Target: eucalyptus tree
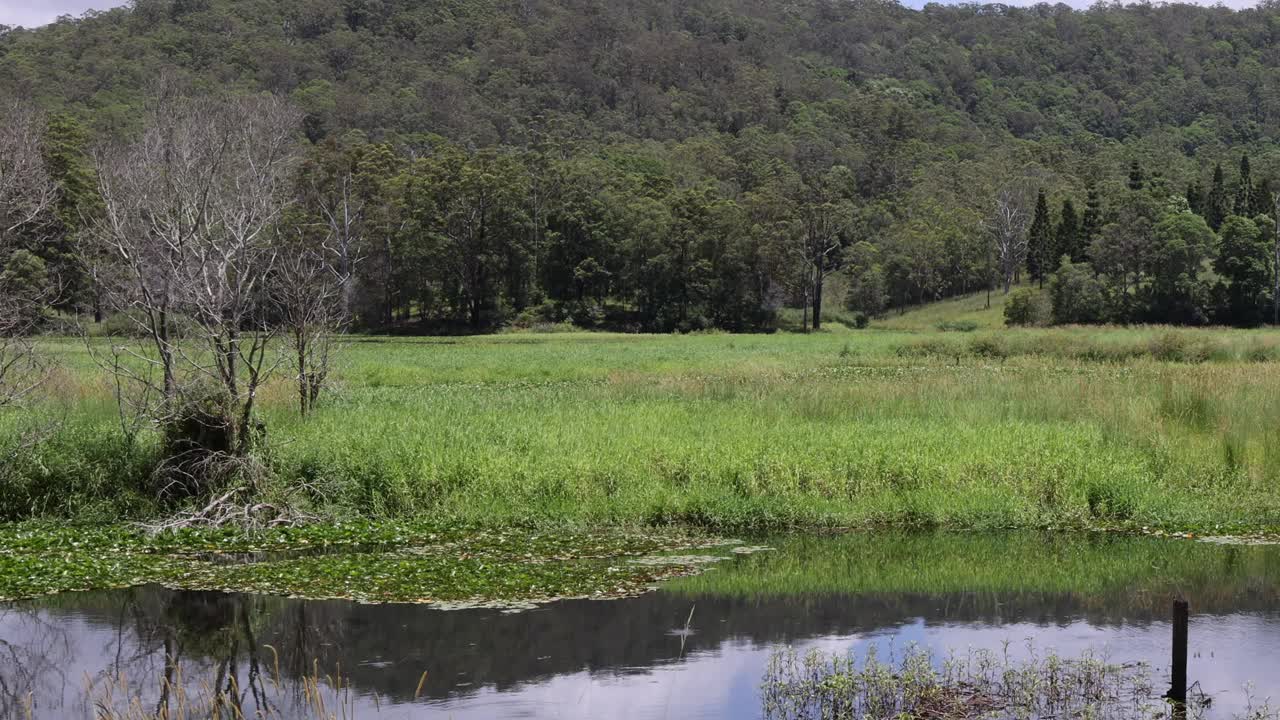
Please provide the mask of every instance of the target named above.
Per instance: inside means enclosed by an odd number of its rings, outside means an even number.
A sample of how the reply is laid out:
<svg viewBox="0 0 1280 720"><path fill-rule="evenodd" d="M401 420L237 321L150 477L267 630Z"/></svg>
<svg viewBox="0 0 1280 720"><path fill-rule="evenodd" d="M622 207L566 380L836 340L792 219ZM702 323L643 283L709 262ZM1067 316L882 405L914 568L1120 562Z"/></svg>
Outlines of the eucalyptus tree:
<svg viewBox="0 0 1280 720"><path fill-rule="evenodd" d="M1009 293L1019 269L1026 260L1028 252L1028 230L1032 217L1025 191L1019 184L1011 183L1001 188L996 195L987 221L996 263L1001 275L1004 292Z"/></svg>
<svg viewBox="0 0 1280 720"><path fill-rule="evenodd" d="M794 250L808 273L811 292L808 297L812 307L814 330L820 330L823 299L823 287L828 276L844 267L844 250L852 236L856 218L856 207L853 200L855 190L853 174L847 166L835 165L817 176L804 179L799 187L796 208L800 230Z"/></svg>

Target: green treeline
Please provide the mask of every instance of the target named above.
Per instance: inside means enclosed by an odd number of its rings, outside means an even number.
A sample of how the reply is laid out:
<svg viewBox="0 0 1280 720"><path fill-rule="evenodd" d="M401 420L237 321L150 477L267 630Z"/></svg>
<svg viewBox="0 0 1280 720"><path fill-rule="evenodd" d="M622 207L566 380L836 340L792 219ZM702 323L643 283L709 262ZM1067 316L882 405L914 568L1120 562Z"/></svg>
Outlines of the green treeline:
<svg viewBox="0 0 1280 720"><path fill-rule="evenodd" d="M130 6L34 30L0 29L0 96L31 99L49 114L44 160L60 191L58 205L1 259L10 289L56 284L64 309L101 310L75 252L77 231L95 207L91 154L101 143L137 134L159 80L190 94L272 92L301 108L310 164L299 180L291 228L335 228L354 282L347 297L358 327L441 330L562 322L621 329L769 329L782 306L805 307L815 318L842 307L866 316L975 290L1043 280L1052 301L1042 320L1257 324L1275 319L1275 241L1271 218L1280 138L1280 14L1270 5L1243 11L1182 5L1091 8L930 5L917 12L891 2L696 0L679 4L561 0L451 2L440 0L138 0Z"/></svg>
<svg viewBox="0 0 1280 720"><path fill-rule="evenodd" d="M1280 321L1280 297L1274 290L1280 258L1280 235L1276 230L1276 197L1268 180L1252 180L1248 155L1242 157L1238 178L1228 186L1221 165L1216 166L1208 192L1193 184L1183 193L1170 193L1166 186L1149 186L1137 161L1132 164L1127 185L1105 205L1091 188L1083 215L1079 219L1069 198L1064 200L1057 218L1048 210L1043 190L1039 194L1027 240L1026 263L1031 279L1049 287L1048 317L1034 307L1034 294L1023 291L1005 316L1010 324L1058 323L1143 322L1188 325L1224 324L1249 327Z"/></svg>

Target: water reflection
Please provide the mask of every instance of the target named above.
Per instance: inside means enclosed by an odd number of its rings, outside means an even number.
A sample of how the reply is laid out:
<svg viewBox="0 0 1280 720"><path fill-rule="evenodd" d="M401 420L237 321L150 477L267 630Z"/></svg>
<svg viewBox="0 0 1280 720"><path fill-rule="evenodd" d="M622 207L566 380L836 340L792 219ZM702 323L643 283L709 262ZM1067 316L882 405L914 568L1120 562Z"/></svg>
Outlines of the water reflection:
<svg viewBox="0 0 1280 720"><path fill-rule="evenodd" d="M25 717L29 703L35 718L91 717L107 683L118 684L111 700L121 709L134 700L148 713L173 703L175 687L205 686L230 691L250 715L263 707L280 718L308 717L306 676L339 671L351 688L347 701L366 717L757 717L759 712L757 689L769 653L780 645L861 651L873 644L885 651L914 642L944 653L980 647L1027 653L1026 641L1067 655L1093 649L1118 660L1149 660L1159 670L1167 669L1169 656L1168 585L1176 585L1192 602L1190 679L1215 696L1215 710L1226 715L1245 706L1244 682L1255 682L1259 698L1280 691L1280 627L1275 550L1268 548L1203 548L1186 544L1180 555L1205 553L1191 565L1155 562L1157 573L1123 575L1088 556L1082 566L1113 574L1106 583L1071 581L1092 590L1074 592L1046 575L1001 589L958 590L948 578L921 575L917 592L884 590L888 567L869 580L858 564L877 549L838 540L805 540L646 596L621 601L567 601L516 615L489 610L444 612L414 605L366 605L148 588L66 595L0 609L0 718ZM844 554L844 576L823 563ZM1035 551L1067 564L1060 547ZM793 574L813 564L822 568L817 578ZM742 583L756 577L759 593ZM913 551L928 554L932 539Z"/></svg>

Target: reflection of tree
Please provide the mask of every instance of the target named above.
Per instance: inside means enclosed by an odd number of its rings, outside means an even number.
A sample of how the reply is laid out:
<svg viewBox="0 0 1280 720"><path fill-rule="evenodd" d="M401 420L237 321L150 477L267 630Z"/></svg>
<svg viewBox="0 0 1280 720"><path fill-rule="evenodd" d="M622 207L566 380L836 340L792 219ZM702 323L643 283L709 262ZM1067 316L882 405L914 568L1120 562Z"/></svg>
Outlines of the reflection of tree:
<svg viewBox="0 0 1280 720"><path fill-rule="evenodd" d="M25 717L33 698L55 690L60 696L69 683L63 670L70 655L70 647L65 629L38 614L0 608L0 675L0 718Z"/></svg>
<svg viewBox="0 0 1280 720"><path fill-rule="evenodd" d="M104 677L128 677L132 697L150 697L147 707L175 708L178 683L209 685L220 693L222 702L250 718L260 709L282 718L309 716L308 682L341 666L343 677L360 691L403 701L412 700L423 670L429 673L422 694L438 699L487 687L506 690L559 675L585 671L612 673L679 662L681 638L669 632L683 625L694 602L698 606L686 653L746 640L760 646L829 635L867 634L913 622L988 625L1007 623L1051 624L1080 619L1098 625L1164 622L1167 598L1149 611L1137 606L1107 611L1070 594L1029 592L916 594L824 594L783 597L746 597L657 593L622 601L568 601L518 615L486 610L447 612L411 605L360 605L337 601L313 602L264 597L140 589L112 595L121 607L86 611L92 623L119 629L115 651L122 659L102 673ZM1273 605L1274 593L1240 594L1231 608L1207 602L1199 609L1208 612L1265 610ZM166 692L163 679L175 684Z"/></svg>
<svg viewBox="0 0 1280 720"><path fill-rule="evenodd" d="M28 703L34 698L36 716L98 717L109 711L131 718L140 714L166 718L192 715L192 710L224 717L306 717L308 700L303 679L314 672L321 648L340 644L339 625L311 618L307 604L271 598L210 592L185 592L154 588L136 588L117 592L71 594L47 599L40 603L0 611L0 718L27 718ZM72 612L93 626L113 628L102 646L83 645L105 635L78 632L76 624L65 619ZM88 664L84 677L70 677L66 668ZM278 664L273 650L283 647Z"/></svg>

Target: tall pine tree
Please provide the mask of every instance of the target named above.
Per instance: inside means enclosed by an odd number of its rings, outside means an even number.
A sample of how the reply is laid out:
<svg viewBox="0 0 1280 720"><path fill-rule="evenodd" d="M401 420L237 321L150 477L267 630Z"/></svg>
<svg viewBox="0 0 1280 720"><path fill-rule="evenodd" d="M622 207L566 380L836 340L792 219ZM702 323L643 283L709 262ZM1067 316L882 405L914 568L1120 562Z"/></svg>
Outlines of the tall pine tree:
<svg viewBox="0 0 1280 720"><path fill-rule="evenodd" d="M1083 260L1084 253L1081 247L1080 238L1079 218L1070 198L1064 200L1061 211L1060 220L1055 233L1055 256L1059 258L1066 255L1074 262L1079 262Z"/></svg>
<svg viewBox="0 0 1280 720"><path fill-rule="evenodd" d="M1103 222L1102 200L1096 186L1091 184L1087 192L1086 206L1082 218L1080 233L1081 259L1088 259L1092 243L1100 235Z"/></svg>
<svg viewBox="0 0 1280 720"><path fill-rule="evenodd" d="M1028 233L1027 269L1032 280L1039 283L1043 287L1044 278L1056 268L1058 258L1054 256L1053 230L1045 193L1042 188L1038 193L1034 217Z"/></svg>
<svg viewBox="0 0 1280 720"><path fill-rule="evenodd" d="M1205 214L1205 198L1203 189L1199 181L1188 184L1185 195L1189 209L1194 213L1203 217Z"/></svg>
<svg viewBox="0 0 1280 720"><path fill-rule="evenodd" d="M1275 202L1274 191L1269 178L1263 178L1257 185L1254 192L1253 203L1253 207L1251 213L1251 217L1256 217L1260 215L1270 217L1274 216Z"/></svg>
<svg viewBox="0 0 1280 720"><path fill-rule="evenodd" d="M1216 164L1214 170L1212 182L1203 215L1210 227L1217 231L1230 213L1230 202L1225 185L1225 179L1221 164Z"/></svg>
<svg viewBox="0 0 1280 720"><path fill-rule="evenodd" d="M1242 155L1240 166L1240 175L1233 206L1234 214L1246 217L1252 216L1254 208L1254 189L1248 155Z"/></svg>
<svg viewBox="0 0 1280 720"><path fill-rule="evenodd" d="M1131 161L1128 179L1128 186L1131 191L1139 191L1143 189L1144 185L1144 174L1139 162L1136 158Z"/></svg>

